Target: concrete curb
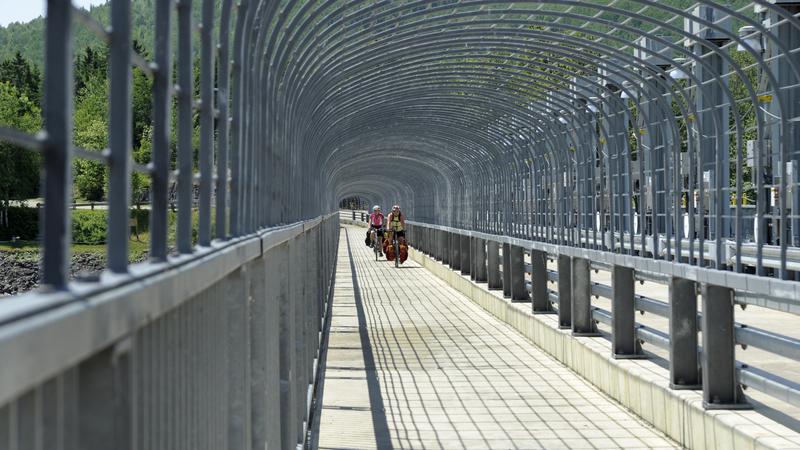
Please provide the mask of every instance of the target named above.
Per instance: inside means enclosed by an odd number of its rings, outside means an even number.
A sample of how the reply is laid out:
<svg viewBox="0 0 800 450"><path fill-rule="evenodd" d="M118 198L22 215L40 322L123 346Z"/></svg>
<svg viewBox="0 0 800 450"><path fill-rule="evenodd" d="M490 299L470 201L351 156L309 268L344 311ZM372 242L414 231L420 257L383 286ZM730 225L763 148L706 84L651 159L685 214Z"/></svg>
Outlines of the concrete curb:
<svg viewBox="0 0 800 450"><path fill-rule="evenodd" d="M365 222L359 221L355 221L351 219L340 218L340 224L343 225L349 225L356 226L364 228L367 228L367 224Z"/></svg>
<svg viewBox="0 0 800 450"><path fill-rule="evenodd" d="M685 447L695 449L800 449L800 434L755 411L706 411L702 406L702 393L698 391L676 391L669 388L668 370L649 360L616 360L612 358L610 342L606 338L573 337L569 330L560 330L555 315L532 315L529 303L512 303L502 297L502 292L488 290L486 284L476 284L466 277L413 248L409 251L409 257L493 315L511 326L543 350L580 375L603 392Z"/></svg>

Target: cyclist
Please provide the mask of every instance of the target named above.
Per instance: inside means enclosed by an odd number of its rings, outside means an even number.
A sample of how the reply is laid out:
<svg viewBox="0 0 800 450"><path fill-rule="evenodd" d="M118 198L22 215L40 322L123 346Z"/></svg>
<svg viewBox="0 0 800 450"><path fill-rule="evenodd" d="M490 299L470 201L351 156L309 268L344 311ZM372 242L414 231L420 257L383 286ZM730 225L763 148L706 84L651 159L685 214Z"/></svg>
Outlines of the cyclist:
<svg viewBox="0 0 800 450"><path fill-rule="evenodd" d="M391 259L398 258L400 263L403 263L407 257L407 247L405 237L405 231L404 227L405 223L405 217L401 210L399 205L394 205L391 212L387 217L387 226L388 230L396 234L396 237L399 244L400 255L393 255Z"/></svg>
<svg viewBox="0 0 800 450"><path fill-rule="evenodd" d="M372 210L373 210L369 217L369 224L370 226L367 232L367 241L371 246L371 234L374 229L377 237L382 240L384 233L384 224L385 218L383 214L379 205L375 205ZM382 256L382 252L379 248L379 256Z"/></svg>
<svg viewBox="0 0 800 450"><path fill-rule="evenodd" d="M402 213L399 205L393 205L392 210L387 217L388 228L392 231L396 233L398 240L402 239L404 242L405 238L405 232L404 228L405 222L405 217Z"/></svg>

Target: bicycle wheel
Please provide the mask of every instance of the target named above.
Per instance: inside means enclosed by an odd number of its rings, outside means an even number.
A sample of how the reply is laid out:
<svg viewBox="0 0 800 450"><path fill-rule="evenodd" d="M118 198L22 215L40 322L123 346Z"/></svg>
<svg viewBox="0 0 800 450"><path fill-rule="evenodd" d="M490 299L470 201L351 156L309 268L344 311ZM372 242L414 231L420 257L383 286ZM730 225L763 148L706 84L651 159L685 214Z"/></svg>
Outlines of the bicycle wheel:
<svg viewBox="0 0 800 450"><path fill-rule="evenodd" d="M400 254L399 253L399 245L398 241L395 241L394 243L395 257L395 266L396 268L399 267Z"/></svg>

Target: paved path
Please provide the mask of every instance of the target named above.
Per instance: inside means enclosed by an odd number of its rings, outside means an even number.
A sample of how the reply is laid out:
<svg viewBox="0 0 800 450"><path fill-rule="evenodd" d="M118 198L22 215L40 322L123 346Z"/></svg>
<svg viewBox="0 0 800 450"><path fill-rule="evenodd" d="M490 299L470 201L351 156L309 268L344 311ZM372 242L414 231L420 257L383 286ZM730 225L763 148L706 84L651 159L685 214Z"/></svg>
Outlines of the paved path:
<svg viewBox="0 0 800 450"><path fill-rule="evenodd" d="M360 228L344 228L341 238L318 429L312 438L319 449L512 448L530 449L539 448L676 448L674 443L611 400L563 366L424 269L409 260L400 270L384 260L375 263L373 254L363 243L364 231Z"/></svg>

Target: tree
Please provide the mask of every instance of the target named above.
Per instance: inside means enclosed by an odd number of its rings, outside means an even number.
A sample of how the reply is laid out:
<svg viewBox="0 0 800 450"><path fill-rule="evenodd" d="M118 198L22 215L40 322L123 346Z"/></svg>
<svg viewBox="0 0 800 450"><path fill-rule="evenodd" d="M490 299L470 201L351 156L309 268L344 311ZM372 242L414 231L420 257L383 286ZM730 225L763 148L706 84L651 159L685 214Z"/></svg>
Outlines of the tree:
<svg viewBox="0 0 800 450"><path fill-rule="evenodd" d="M37 196L39 184L39 155L32 151L0 141L0 225L8 226L7 209L10 205L10 200L21 200ZM41 127L41 116L39 107L10 83L6 82L0 82L0 125L28 132L35 132Z"/></svg>
<svg viewBox="0 0 800 450"><path fill-rule="evenodd" d="M75 91L77 96L81 96L88 83L96 79L106 79L108 70L108 50L106 46L99 50L92 47L86 47L83 53L77 55L76 59L74 72L75 82Z"/></svg>
<svg viewBox="0 0 800 450"><path fill-rule="evenodd" d="M152 120L152 82L139 68L134 68L132 82L132 101L133 137L132 148L136 149L144 145L143 140ZM133 49L147 60L149 56L144 48L138 41L134 40L132 44Z"/></svg>
<svg viewBox="0 0 800 450"><path fill-rule="evenodd" d="M0 82L4 81L8 82L17 89L20 94L26 96L33 104L37 106L41 104L41 74L38 68L25 59L18 50L16 54L13 58L0 62Z"/></svg>
<svg viewBox="0 0 800 450"><path fill-rule="evenodd" d="M140 144L133 153L133 159L136 163L143 164L147 164L151 162L152 146L152 126L146 125L141 135ZM134 172L131 179L132 191L132 201L135 203L149 200L146 198L149 191L150 179L145 173Z"/></svg>
<svg viewBox="0 0 800 450"><path fill-rule="evenodd" d="M74 117L74 145L88 150L101 151L107 147L108 143L108 83L104 76L85 79L85 85L79 94ZM76 158L73 163L75 188L80 196L90 201L98 201L104 199L107 183L107 170L105 164L90 160Z"/></svg>

